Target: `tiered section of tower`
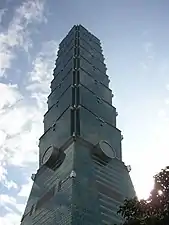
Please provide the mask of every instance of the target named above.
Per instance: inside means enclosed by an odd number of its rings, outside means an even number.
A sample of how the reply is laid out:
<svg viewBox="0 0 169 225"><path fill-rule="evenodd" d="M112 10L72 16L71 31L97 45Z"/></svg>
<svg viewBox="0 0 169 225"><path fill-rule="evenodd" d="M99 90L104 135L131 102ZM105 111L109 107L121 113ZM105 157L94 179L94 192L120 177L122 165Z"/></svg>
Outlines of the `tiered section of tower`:
<svg viewBox="0 0 169 225"><path fill-rule="evenodd" d="M41 159L44 152L54 139L55 140L53 144L60 148L73 135L77 135L95 145L102 139L106 139L115 149L117 157L121 160L121 136L120 131L116 129L116 110L112 105L112 91L108 88L109 80L106 74L106 68L100 44L100 41L81 26L75 26L61 43L59 47L58 58L56 61L56 67L54 70L54 78L51 84L51 93L48 98L48 111L44 117L44 126L45 132L40 141L40 166L41 164Z"/></svg>
<svg viewBox="0 0 169 225"><path fill-rule="evenodd" d="M78 25L73 27L68 34L59 45L58 57L56 61L56 66L54 70L54 78L51 83L51 93L48 97L48 110L44 116L44 134L41 136L39 144L39 169L33 177L34 182L32 189L22 220L22 225L37 224L51 225L55 224L62 225L73 225L77 224L86 225L96 225L119 223L121 219L116 212L119 206L123 201L125 197L131 197L135 195L134 189L131 182L127 168L122 161L121 146L121 132L116 127L116 119L117 113L115 107L112 106L112 92L109 88L109 79L106 72L100 41L83 27Z"/></svg>

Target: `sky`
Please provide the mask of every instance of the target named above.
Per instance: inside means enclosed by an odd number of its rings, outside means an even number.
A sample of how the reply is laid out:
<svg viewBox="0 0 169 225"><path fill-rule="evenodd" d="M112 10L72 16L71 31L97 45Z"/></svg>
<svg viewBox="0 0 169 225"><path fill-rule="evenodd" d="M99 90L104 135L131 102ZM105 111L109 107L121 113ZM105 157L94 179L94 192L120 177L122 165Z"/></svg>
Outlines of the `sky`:
<svg viewBox="0 0 169 225"><path fill-rule="evenodd" d="M118 112L117 125L124 137L122 143L123 161L132 168L130 174L139 198L146 198L153 186L153 176L168 164L169 154L169 59L169 30L168 26L169 16L169 0L163 0L86 0L0 0L0 224L7 225L18 225L32 186L31 174L36 172L38 165L38 146L39 138L43 133L43 116L47 109L46 101L50 91L50 85L59 43L69 31L74 24L81 24L98 37L101 41L110 80L110 86L114 94L113 103Z"/></svg>

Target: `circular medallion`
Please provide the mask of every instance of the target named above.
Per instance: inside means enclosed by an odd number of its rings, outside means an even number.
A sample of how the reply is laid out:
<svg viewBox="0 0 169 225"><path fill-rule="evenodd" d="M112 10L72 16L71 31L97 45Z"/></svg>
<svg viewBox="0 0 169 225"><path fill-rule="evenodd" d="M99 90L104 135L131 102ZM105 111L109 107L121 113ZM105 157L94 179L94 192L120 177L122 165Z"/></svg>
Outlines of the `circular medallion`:
<svg viewBox="0 0 169 225"><path fill-rule="evenodd" d="M52 155L53 151L54 151L53 146L50 146L45 152L42 159L42 163L45 164L46 164L47 160L48 161Z"/></svg>
<svg viewBox="0 0 169 225"><path fill-rule="evenodd" d="M102 151L107 157L112 159L116 157L115 151L113 149L110 144L106 141L100 141L99 145L101 150L102 150Z"/></svg>

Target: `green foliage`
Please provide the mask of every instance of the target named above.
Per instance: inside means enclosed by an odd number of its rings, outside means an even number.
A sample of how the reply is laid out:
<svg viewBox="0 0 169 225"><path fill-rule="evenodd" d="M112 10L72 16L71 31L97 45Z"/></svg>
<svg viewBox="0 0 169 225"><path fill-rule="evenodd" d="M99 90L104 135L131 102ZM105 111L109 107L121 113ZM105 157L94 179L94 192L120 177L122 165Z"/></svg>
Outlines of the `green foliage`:
<svg viewBox="0 0 169 225"><path fill-rule="evenodd" d="M136 197L132 199L126 199L123 206L121 206L118 212L124 218L125 222L123 225L169 225L169 166L164 169L154 176L154 187L150 194L149 198L146 200L141 200L139 201Z"/></svg>

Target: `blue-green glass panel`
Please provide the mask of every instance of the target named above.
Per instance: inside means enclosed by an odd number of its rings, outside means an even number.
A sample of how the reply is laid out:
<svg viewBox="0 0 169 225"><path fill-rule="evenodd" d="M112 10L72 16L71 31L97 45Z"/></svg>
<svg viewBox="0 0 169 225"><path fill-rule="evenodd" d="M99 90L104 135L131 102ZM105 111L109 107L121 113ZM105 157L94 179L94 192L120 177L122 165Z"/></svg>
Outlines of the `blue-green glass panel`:
<svg viewBox="0 0 169 225"><path fill-rule="evenodd" d="M82 70L90 76L94 78L93 79L97 80L107 87L109 86L109 80L107 75L105 74L104 74L98 70L97 69L93 69L92 65L88 65L86 61L87 67L85 67L81 62L82 67L81 65L81 70ZM85 65L85 60L84 63Z"/></svg>
<svg viewBox="0 0 169 225"><path fill-rule="evenodd" d="M80 37L82 37L87 41L90 43L92 43L93 47L94 45L96 49L100 49L100 40L92 34L85 29L86 28L80 27L79 26L79 31Z"/></svg>
<svg viewBox="0 0 169 225"><path fill-rule="evenodd" d="M57 121L55 121L55 126L50 128L50 129L41 136L39 144L39 149L41 153L42 156L43 154L49 146L53 145L59 148L69 139L70 135L70 127L71 123L70 118L70 109L67 109Z"/></svg>
<svg viewBox="0 0 169 225"><path fill-rule="evenodd" d="M100 44L100 40L94 35L90 32L84 27L81 25L79 25L79 31L86 34L86 35L90 35L90 38L94 39L92 40L95 41L99 46Z"/></svg>
<svg viewBox="0 0 169 225"><path fill-rule="evenodd" d="M112 103L112 91L100 82L96 80L83 70L80 70L80 83L85 86L99 97L106 101L110 104ZM87 71L87 68L86 69Z"/></svg>
<svg viewBox="0 0 169 225"><path fill-rule="evenodd" d="M81 33L80 33L79 37L80 35L80 42L81 40L87 42L85 43L91 47L91 48L100 53L102 53L102 49L100 45L97 44L88 37L85 35Z"/></svg>
<svg viewBox="0 0 169 225"><path fill-rule="evenodd" d="M60 50L61 49L66 47L70 41L70 40L74 38L76 30L75 31L75 27L73 27L66 36L61 42L59 45Z"/></svg>
<svg viewBox="0 0 169 225"><path fill-rule="evenodd" d="M54 75L54 79L58 77L58 76L62 76L65 77L65 76L73 67L73 58L71 58L65 66L64 68L62 65L57 66L54 70L54 74L52 75Z"/></svg>
<svg viewBox="0 0 169 225"><path fill-rule="evenodd" d="M104 61L104 58L101 50L99 51L98 51L92 46L83 39L81 37L80 42L80 46L81 46L85 49L91 54L93 55L101 61Z"/></svg>
<svg viewBox="0 0 169 225"><path fill-rule="evenodd" d="M87 110L85 108L81 107L80 112L80 134L82 138L86 140L95 145L99 143L101 140L105 140L109 142L109 143L112 147L116 153L116 155L120 160L121 158L121 132L116 128L104 122Z"/></svg>
<svg viewBox="0 0 169 225"><path fill-rule="evenodd" d="M59 99L58 101L54 102L54 104L52 106L47 112L44 116L44 132L46 132L54 123L62 114L65 110L71 106L72 102L72 87L69 87L63 94Z"/></svg>
<svg viewBox="0 0 169 225"><path fill-rule="evenodd" d="M57 55L59 57L64 56L62 55L66 55L66 54L72 47L73 46L75 45L75 40L73 36L69 41L66 47L62 48L59 49Z"/></svg>
<svg viewBox="0 0 169 225"><path fill-rule="evenodd" d="M106 70L107 70L105 65L102 60L102 63L100 60L90 53L83 48L81 46L80 51L80 56L84 58L88 61L89 64L93 64L91 65L94 66L99 69L102 73L106 74Z"/></svg>
<svg viewBox="0 0 169 225"><path fill-rule="evenodd" d="M57 86L51 93L48 97L48 108L52 107L59 99L67 89L71 86L73 82L73 78L72 73L68 76L66 76L64 80L59 84Z"/></svg>
<svg viewBox="0 0 169 225"><path fill-rule="evenodd" d="M51 91L53 91L57 86L58 85L63 81L65 81L63 80L67 77L65 76L72 76L73 71L72 70L71 64L69 64L62 72L57 75L59 76L57 76L52 80L51 84L50 88L51 86Z"/></svg>
<svg viewBox="0 0 169 225"><path fill-rule="evenodd" d="M116 126L116 109L110 104L109 104L100 98L96 95L94 94L88 89L83 86L81 86L80 89L80 104L84 106L86 108L91 111L99 117L103 118L106 122L110 123L112 126Z"/></svg>
<svg viewBox="0 0 169 225"><path fill-rule="evenodd" d="M74 55L74 46L72 45L70 49L68 49L70 50L65 53L67 54L64 54L61 56L57 58L55 65L57 66L61 64L64 68L66 64L67 66L67 64Z"/></svg>

